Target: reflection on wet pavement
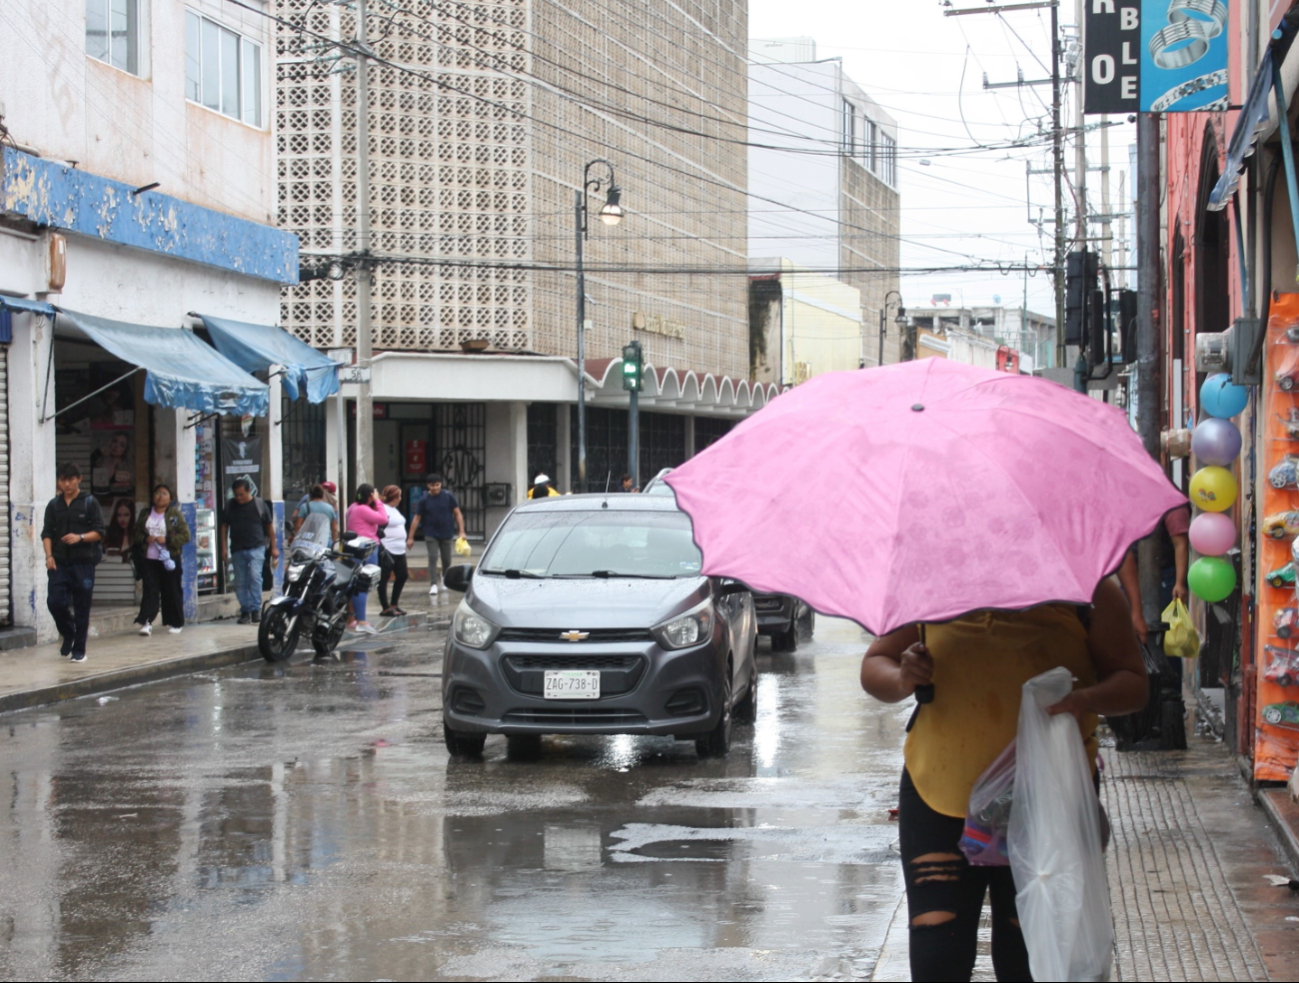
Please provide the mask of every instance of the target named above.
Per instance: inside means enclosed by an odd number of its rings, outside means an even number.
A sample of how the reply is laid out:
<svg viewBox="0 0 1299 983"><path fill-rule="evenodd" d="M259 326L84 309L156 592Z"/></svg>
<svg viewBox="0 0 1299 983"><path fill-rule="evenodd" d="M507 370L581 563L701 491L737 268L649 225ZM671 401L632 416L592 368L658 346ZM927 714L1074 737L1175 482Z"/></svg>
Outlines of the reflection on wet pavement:
<svg viewBox="0 0 1299 983"><path fill-rule="evenodd" d="M0 977L7 979L806 979L838 973L868 977L901 896L892 807L906 710L868 702L855 681L864 641L856 626L826 620L795 656L761 650L757 716L725 761L700 761L690 742L658 738L548 738L533 760L510 760L502 739L490 738L483 762L450 761L442 745L439 697L442 634L417 630L322 661L229 669L120 692L114 701L85 700L6 716L0 736L0 767L10 786L0 821Z"/></svg>

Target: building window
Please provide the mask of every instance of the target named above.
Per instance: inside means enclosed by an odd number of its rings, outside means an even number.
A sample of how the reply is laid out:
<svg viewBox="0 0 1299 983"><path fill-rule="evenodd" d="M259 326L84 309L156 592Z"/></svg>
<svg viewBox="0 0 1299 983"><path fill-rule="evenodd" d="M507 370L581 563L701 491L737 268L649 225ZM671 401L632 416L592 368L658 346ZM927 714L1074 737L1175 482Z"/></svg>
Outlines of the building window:
<svg viewBox="0 0 1299 983"><path fill-rule="evenodd" d="M186 17L186 69L185 92L187 99L255 127L262 127L262 81L261 46L208 19L187 10Z"/></svg>
<svg viewBox="0 0 1299 983"><path fill-rule="evenodd" d="M140 75L140 0L86 0L86 51L89 56L135 75Z"/></svg>
<svg viewBox="0 0 1299 983"><path fill-rule="evenodd" d="M844 100L842 112L843 120L843 132L842 136L844 151L850 155L854 152L854 148L857 136L858 119L854 105L850 101Z"/></svg>
<svg viewBox="0 0 1299 983"><path fill-rule="evenodd" d="M897 186L897 143L895 139L885 134L880 130L879 138L878 165L875 169L879 177L887 184L891 186Z"/></svg>

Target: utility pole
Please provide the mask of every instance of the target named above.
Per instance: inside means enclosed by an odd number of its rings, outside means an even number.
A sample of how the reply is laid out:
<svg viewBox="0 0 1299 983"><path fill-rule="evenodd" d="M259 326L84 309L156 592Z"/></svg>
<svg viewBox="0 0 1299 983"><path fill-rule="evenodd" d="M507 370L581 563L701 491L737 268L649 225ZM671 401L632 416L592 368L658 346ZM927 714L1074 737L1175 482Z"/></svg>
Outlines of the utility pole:
<svg viewBox="0 0 1299 983"><path fill-rule="evenodd" d="M577 371L578 471L577 494L587 492L585 377L585 353L584 346L586 293L585 288L583 244L586 232L585 197L587 192L585 175L584 186L577 191L575 207L577 296L576 301Z"/></svg>
<svg viewBox="0 0 1299 983"><path fill-rule="evenodd" d="M1109 159L1108 114L1103 114L1101 118L1101 207L1104 232L1102 239L1102 260L1106 271L1112 267L1113 216L1111 210L1109 181L1110 167Z"/></svg>
<svg viewBox="0 0 1299 983"><path fill-rule="evenodd" d="M1137 354L1137 431L1148 453L1157 461L1160 455L1160 417L1161 413L1160 356L1161 345L1158 327L1160 264L1160 115L1141 112L1138 116L1137 148L1138 166L1136 193L1137 206L1138 300ZM1152 535L1141 541L1138 548L1138 563L1144 618L1149 625L1160 623L1160 538Z"/></svg>
<svg viewBox="0 0 1299 983"><path fill-rule="evenodd" d="M373 350L372 325L372 283L369 148L367 0L357 0L357 133L358 251L361 259L357 266L357 366L366 370L370 367ZM371 482L374 476L373 399L371 384L366 371L357 400L356 443L357 452L355 481L357 485ZM340 506L347 490L339 487Z"/></svg>
<svg viewBox="0 0 1299 983"><path fill-rule="evenodd" d="M1089 246L1088 231L1088 215L1086 195L1087 163L1086 129L1084 125L1084 84L1085 58L1082 51L1082 38L1081 34L1084 16L1084 0L1076 0L1077 54L1073 80L1075 84L1075 118L1077 126L1075 145L1075 186L1077 199L1076 204L1076 240L1078 249L1087 250Z"/></svg>
<svg viewBox="0 0 1299 983"><path fill-rule="evenodd" d="M1066 354L1064 341L1065 299L1065 245L1063 188L1064 158L1061 104L1062 98L1060 69L1061 53L1058 5L1052 4L1051 9L1052 59L1052 120L1055 230L1055 251L1054 260L1056 315L1056 346L1055 365L1060 368L1066 364Z"/></svg>

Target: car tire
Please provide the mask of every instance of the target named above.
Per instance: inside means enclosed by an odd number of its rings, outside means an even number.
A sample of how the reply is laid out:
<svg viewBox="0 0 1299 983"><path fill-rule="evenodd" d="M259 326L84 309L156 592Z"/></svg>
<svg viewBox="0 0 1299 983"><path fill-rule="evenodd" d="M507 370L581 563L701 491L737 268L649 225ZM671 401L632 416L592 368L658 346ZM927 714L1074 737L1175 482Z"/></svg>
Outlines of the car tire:
<svg viewBox="0 0 1299 983"><path fill-rule="evenodd" d="M1262 713L1264 721L1273 725L1278 725L1282 722L1283 716L1281 710L1276 707L1265 707Z"/></svg>
<svg viewBox="0 0 1299 983"><path fill-rule="evenodd" d="M1284 375L1277 380L1279 389L1284 392L1289 392L1295 390L1296 382L1292 376Z"/></svg>
<svg viewBox="0 0 1299 983"><path fill-rule="evenodd" d="M717 723L708 734L696 739L696 751L699 758L721 758L729 754L733 719L732 701L733 697L733 665L728 658L721 700L721 712Z"/></svg>
<svg viewBox="0 0 1299 983"><path fill-rule="evenodd" d="M1270 537L1274 539L1280 540L1285 538L1286 532L1284 528L1279 528L1269 532Z"/></svg>
<svg viewBox="0 0 1299 983"><path fill-rule="evenodd" d="M444 723L444 739L448 752L455 758L476 758L481 757L485 746L486 734L455 731Z"/></svg>
<svg viewBox="0 0 1299 983"><path fill-rule="evenodd" d="M1288 639L1292 633L1292 626L1284 625L1276 629L1277 636L1283 639Z"/></svg>
<svg viewBox="0 0 1299 983"><path fill-rule="evenodd" d="M798 633L797 622L791 622L790 627L783 631L774 633L771 637L772 641L772 652L791 653L796 651L798 646Z"/></svg>
<svg viewBox="0 0 1299 983"><path fill-rule="evenodd" d="M815 612L809 607L806 612L796 621L796 631L799 642L808 642L812 640L815 628Z"/></svg>
<svg viewBox="0 0 1299 983"><path fill-rule="evenodd" d="M542 748L542 737L538 734L524 734L520 735L507 735L507 755L510 759L519 760L535 760L541 756Z"/></svg>
<svg viewBox="0 0 1299 983"><path fill-rule="evenodd" d="M756 693L757 681L756 672L750 682L747 690L741 701L735 705L733 712L734 720L746 724L755 722L757 712L756 703Z"/></svg>
<svg viewBox="0 0 1299 983"><path fill-rule="evenodd" d="M1289 674L1282 674L1277 679L1277 684L1283 687L1288 687L1293 684L1293 680Z"/></svg>

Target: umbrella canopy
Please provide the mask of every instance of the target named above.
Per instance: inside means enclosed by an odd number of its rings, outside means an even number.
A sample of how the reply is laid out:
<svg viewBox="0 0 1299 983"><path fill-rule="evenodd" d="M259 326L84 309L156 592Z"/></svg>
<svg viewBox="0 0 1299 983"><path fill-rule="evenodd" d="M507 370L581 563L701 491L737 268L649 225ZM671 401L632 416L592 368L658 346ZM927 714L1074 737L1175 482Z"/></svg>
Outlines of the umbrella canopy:
<svg viewBox="0 0 1299 983"><path fill-rule="evenodd" d="M1120 410L1042 379L1004 374L936 358L881 368L821 375L785 394L665 478L693 523L707 575L735 577L758 591L795 594L822 613L850 618L877 635L917 621L944 621L981 608L1019 610L1050 601L1089 603L1100 580L1119 566L1129 545L1153 531L1165 512L1187 503L1144 449Z"/></svg>

